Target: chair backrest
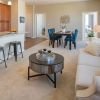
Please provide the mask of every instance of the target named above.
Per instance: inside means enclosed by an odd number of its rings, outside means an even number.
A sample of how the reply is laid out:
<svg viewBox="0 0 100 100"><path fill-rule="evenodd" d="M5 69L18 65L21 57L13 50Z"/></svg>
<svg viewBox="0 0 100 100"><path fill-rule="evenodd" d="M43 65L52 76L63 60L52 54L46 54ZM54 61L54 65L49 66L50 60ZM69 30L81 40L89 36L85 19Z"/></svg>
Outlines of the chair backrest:
<svg viewBox="0 0 100 100"><path fill-rule="evenodd" d="M72 35L72 41L75 42L77 38L78 33L78 29L75 29L75 30Z"/></svg>
<svg viewBox="0 0 100 100"><path fill-rule="evenodd" d="M50 39L52 39L53 35L54 32L55 34L55 28L50 28L52 29L48 29L49 40Z"/></svg>

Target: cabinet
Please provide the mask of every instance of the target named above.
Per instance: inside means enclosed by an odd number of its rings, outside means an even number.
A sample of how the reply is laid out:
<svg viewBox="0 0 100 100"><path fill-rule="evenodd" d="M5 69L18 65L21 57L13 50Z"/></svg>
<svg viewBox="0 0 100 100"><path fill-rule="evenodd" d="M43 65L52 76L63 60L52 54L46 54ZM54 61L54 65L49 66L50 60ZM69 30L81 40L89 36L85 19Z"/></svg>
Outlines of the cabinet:
<svg viewBox="0 0 100 100"><path fill-rule="evenodd" d="M0 3L0 32L6 31L10 31L11 27L11 6L3 4Z"/></svg>

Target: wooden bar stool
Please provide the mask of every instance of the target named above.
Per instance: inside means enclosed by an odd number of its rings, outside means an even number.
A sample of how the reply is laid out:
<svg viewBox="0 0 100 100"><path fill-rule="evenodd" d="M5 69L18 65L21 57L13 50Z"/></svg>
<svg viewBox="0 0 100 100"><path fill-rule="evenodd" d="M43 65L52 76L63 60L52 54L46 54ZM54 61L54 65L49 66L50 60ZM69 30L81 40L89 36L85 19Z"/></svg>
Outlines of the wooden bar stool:
<svg viewBox="0 0 100 100"><path fill-rule="evenodd" d="M0 47L0 51L1 51L3 55L3 59L0 59L2 61L5 63L5 67L7 68L6 59L5 58L4 47Z"/></svg>
<svg viewBox="0 0 100 100"><path fill-rule="evenodd" d="M17 48L19 44L20 48L21 52L20 52L22 56L23 59L23 57L22 46L20 41L12 41L14 42L10 42L9 44L8 57L9 59L9 56L11 52L10 53L11 47L12 45L13 47L15 59L16 62L17 60L18 50L17 52L18 49Z"/></svg>

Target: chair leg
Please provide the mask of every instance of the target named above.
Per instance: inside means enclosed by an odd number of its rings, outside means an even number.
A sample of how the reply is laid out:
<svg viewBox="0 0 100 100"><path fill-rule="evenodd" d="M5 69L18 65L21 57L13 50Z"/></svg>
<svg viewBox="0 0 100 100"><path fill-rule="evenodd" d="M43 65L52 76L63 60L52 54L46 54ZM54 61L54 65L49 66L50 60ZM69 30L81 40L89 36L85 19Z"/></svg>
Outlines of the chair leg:
<svg viewBox="0 0 100 100"><path fill-rule="evenodd" d="M52 40L49 40L49 46L52 45Z"/></svg>
<svg viewBox="0 0 100 100"><path fill-rule="evenodd" d="M59 41L57 39L57 46L58 48L58 43Z"/></svg>
<svg viewBox="0 0 100 100"><path fill-rule="evenodd" d="M10 52L10 48L11 44L9 44L9 48L8 53L7 61L9 58Z"/></svg>
<svg viewBox="0 0 100 100"><path fill-rule="evenodd" d="M61 45L61 39L59 39L59 45Z"/></svg>
<svg viewBox="0 0 100 100"><path fill-rule="evenodd" d="M63 38L61 38L61 41L63 45Z"/></svg>
<svg viewBox="0 0 100 100"><path fill-rule="evenodd" d="M5 65L6 69L7 67L5 56L4 49L1 50L3 50L3 54Z"/></svg>
<svg viewBox="0 0 100 100"><path fill-rule="evenodd" d="M74 44L74 48L76 49L76 42L72 43Z"/></svg>
<svg viewBox="0 0 100 100"><path fill-rule="evenodd" d="M51 44L51 40L49 40L49 47Z"/></svg>
<svg viewBox="0 0 100 100"><path fill-rule="evenodd" d="M67 45L67 42L65 40L64 47L64 49Z"/></svg>
<svg viewBox="0 0 100 100"><path fill-rule="evenodd" d="M52 40L52 48L54 48L55 40Z"/></svg>

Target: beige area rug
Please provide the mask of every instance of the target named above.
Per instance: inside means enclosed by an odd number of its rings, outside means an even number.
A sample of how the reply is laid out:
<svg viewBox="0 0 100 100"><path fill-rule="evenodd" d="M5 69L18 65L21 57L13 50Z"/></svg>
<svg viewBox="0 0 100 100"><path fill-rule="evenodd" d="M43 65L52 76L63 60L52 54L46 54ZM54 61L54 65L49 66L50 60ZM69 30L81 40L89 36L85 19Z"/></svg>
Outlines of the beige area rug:
<svg viewBox="0 0 100 100"><path fill-rule="evenodd" d="M45 41L29 49L24 52L24 58L18 57L18 62L16 62L15 63L14 58L9 59L7 62L8 67L7 70L4 66L4 64L0 64L0 100L74 100L75 96L75 76L77 65L78 51L80 50L74 50L70 51L66 48L61 47L57 48L52 48L48 46L48 41ZM33 78L28 81L27 78L27 70L29 63L28 59L30 54L37 52L39 49L43 49L41 48L46 48L52 50L52 51L60 54L64 56L64 68L62 76L59 72L57 75L57 89L53 88L53 84L49 81L47 77L44 76L40 77ZM36 74L35 72L31 72L31 74Z"/></svg>

